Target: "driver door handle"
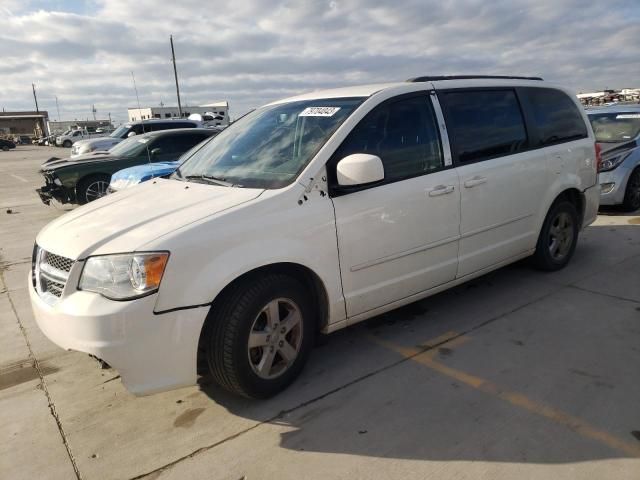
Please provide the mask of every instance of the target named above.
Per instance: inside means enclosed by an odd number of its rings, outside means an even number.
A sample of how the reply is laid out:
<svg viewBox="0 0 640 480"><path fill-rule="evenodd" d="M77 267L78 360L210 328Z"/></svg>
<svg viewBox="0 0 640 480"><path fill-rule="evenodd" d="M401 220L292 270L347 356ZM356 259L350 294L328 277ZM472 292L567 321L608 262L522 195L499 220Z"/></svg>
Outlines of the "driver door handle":
<svg viewBox="0 0 640 480"><path fill-rule="evenodd" d="M464 186L467 188L472 188L478 185L483 184L487 182L487 177L476 176L464 182Z"/></svg>
<svg viewBox="0 0 640 480"><path fill-rule="evenodd" d="M437 196L443 195L451 193L456 189L453 185L439 185L437 186L436 186L432 189L428 191L428 195L432 197Z"/></svg>

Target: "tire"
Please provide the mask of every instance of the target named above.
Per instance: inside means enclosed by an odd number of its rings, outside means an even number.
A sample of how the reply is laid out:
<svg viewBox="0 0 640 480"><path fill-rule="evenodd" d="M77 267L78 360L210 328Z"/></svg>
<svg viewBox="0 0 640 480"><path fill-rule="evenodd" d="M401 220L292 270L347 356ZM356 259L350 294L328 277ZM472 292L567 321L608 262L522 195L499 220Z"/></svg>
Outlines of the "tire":
<svg viewBox="0 0 640 480"><path fill-rule="evenodd" d="M624 210L629 212L634 211L640 209L640 167L636 167L636 168L631 174L628 180L625 192L624 200L622 206Z"/></svg>
<svg viewBox="0 0 640 480"><path fill-rule="evenodd" d="M3 145L2 148L3 151L8 151L9 149L10 148L6 145Z"/></svg>
<svg viewBox="0 0 640 480"><path fill-rule="evenodd" d="M542 227L533 257L533 263L536 268L546 271L555 271L564 268L569 262L576 248L579 230L579 216L573 203L563 199L555 202L549 210Z"/></svg>
<svg viewBox="0 0 640 480"><path fill-rule="evenodd" d="M92 175L81 180L76 187L76 200L81 206L97 199L106 194L106 190L110 181L110 176L102 174L95 174L97 175Z"/></svg>
<svg viewBox="0 0 640 480"><path fill-rule="evenodd" d="M313 346L316 327L308 292L298 280L286 275L274 273L242 282L225 295L221 302L213 307L207 319L204 333L207 363L214 380L222 387L234 393L250 398L268 398L284 390L301 372Z"/></svg>
<svg viewBox="0 0 640 480"><path fill-rule="evenodd" d="M62 145L62 146L66 148L70 148L72 146L72 142L69 140L65 140Z"/></svg>

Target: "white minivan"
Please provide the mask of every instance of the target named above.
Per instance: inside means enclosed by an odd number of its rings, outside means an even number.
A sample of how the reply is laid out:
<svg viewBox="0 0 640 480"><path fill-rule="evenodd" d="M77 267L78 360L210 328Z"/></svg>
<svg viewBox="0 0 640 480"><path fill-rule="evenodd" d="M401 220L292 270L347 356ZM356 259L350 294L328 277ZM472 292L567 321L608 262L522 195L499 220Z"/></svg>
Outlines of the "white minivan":
<svg viewBox="0 0 640 480"><path fill-rule="evenodd" d="M361 86L314 92L265 105L233 124L182 164L169 179L157 179L92 202L51 222L37 235L29 290L35 316L42 331L62 348L90 353L117 369L126 388L138 395L195 384L199 375L211 375L221 386L244 396L264 398L283 390L300 372L319 332L328 333L436 293L530 255L539 269L554 270L564 267L572 257L580 230L595 220L599 197L597 170L599 154L587 119L574 94L535 77L419 77L406 82Z"/></svg>

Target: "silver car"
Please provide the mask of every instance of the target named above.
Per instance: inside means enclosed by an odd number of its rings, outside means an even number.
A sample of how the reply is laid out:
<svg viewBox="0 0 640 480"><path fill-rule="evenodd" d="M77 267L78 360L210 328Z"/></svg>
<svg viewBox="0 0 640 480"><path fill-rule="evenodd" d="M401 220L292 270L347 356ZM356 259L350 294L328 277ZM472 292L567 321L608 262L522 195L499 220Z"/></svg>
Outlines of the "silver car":
<svg viewBox="0 0 640 480"><path fill-rule="evenodd" d="M600 205L621 205L625 210L632 211L640 209L640 105L626 104L587 109L587 113L602 153L602 159L599 172L599 181L601 188Z"/></svg>

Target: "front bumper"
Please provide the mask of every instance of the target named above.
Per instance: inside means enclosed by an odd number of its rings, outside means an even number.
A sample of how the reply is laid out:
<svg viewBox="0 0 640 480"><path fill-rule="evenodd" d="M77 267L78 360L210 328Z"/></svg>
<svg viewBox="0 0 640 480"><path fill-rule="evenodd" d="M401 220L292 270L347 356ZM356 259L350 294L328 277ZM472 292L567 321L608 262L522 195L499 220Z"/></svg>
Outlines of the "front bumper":
<svg viewBox="0 0 640 480"><path fill-rule="evenodd" d="M623 164L616 168L610 171L599 173L599 182L601 186L607 185L607 189L603 188L600 199L600 205L618 205L623 203L628 180L633 169L626 168Z"/></svg>
<svg viewBox="0 0 640 480"><path fill-rule="evenodd" d="M30 276L29 281L30 298L37 325L47 337L62 348L86 353L103 360L119 372L124 386L134 395L144 395L195 384L197 380L197 350L200 333L208 311L206 307L189 309L159 314L153 312L157 295L151 295L137 300L120 302L109 300L97 294L80 291L64 294L56 304L50 305L41 298L32 285Z"/></svg>
<svg viewBox="0 0 640 480"><path fill-rule="evenodd" d="M44 186L36 190L41 200L44 204L49 205L52 199L54 199L64 204L73 202L75 198L75 192L71 191L63 186L59 186L55 184L51 183L46 183Z"/></svg>

